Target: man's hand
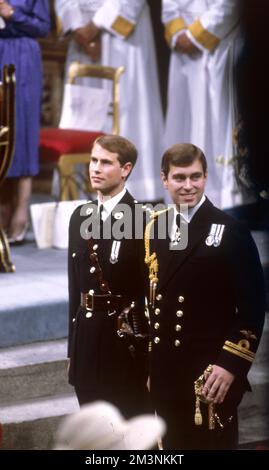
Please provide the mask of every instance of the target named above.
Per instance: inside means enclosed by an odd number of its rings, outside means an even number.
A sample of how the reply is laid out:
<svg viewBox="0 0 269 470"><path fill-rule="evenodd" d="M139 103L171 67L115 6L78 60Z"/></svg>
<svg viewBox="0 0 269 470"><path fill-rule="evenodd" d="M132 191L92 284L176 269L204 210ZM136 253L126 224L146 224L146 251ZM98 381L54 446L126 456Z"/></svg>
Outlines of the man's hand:
<svg viewBox="0 0 269 470"><path fill-rule="evenodd" d="M204 385L202 393L207 399L211 399L216 404L221 404L224 400L227 393L235 377L232 373L221 367L213 364L213 369L210 375L206 372L207 379Z"/></svg>
<svg viewBox="0 0 269 470"><path fill-rule="evenodd" d="M79 28L74 31L74 38L77 43L83 50L85 54L89 55L93 62L99 61L101 57L101 31L92 21L83 27Z"/></svg>
<svg viewBox="0 0 269 470"><path fill-rule="evenodd" d="M5 19L9 19L12 15L14 12L13 8L12 7L9 3L4 0L0 0L0 16Z"/></svg>
<svg viewBox="0 0 269 470"><path fill-rule="evenodd" d="M183 33L178 36L176 41L175 50L183 54L192 55L199 53L201 53L200 49L194 44L191 41L186 34L187 33Z"/></svg>
<svg viewBox="0 0 269 470"><path fill-rule="evenodd" d="M74 38L77 43L83 48L87 48L88 44L95 40L99 35L100 33L100 29L92 22L90 22L83 27L77 28L74 32Z"/></svg>
<svg viewBox="0 0 269 470"><path fill-rule="evenodd" d="M93 62L96 62L100 60L101 58L102 45L101 44L101 37L97 37L94 41L92 41L87 44L86 48L83 48L87 55L89 55Z"/></svg>

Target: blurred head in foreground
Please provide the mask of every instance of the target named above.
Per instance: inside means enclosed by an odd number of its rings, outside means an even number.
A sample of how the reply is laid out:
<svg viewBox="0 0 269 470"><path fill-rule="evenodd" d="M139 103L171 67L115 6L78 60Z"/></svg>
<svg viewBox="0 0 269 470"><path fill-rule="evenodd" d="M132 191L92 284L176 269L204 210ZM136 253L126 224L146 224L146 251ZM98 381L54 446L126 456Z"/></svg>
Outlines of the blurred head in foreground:
<svg viewBox="0 0 269 470"><path fill-rule="evenodd" d="M129 420L125 420L117 408L112 404L102 401L98 401L93 403L82 406L79 412L72 415L67 416L61 423L56 434L55 450L140 450L149 449L155 446L164 433L166 428L164 421L159 417L157 417L152 414L140 415Z"/></svg>

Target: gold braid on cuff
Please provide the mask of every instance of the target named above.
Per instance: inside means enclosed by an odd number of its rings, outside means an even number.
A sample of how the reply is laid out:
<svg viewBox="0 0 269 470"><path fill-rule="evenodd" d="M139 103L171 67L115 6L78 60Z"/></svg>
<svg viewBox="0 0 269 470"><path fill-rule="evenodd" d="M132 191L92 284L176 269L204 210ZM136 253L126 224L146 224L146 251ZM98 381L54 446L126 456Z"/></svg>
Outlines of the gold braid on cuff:
<svg viewBox="0 0 269 470"><path fill-rule="evenodd" d="M229 341L225 341L225 343L223 347L223 349L252 363L253 362L256 354L249 350L250 346L250 342L245 339L242 339L244 340L240 340L237 344Z"/></svg>

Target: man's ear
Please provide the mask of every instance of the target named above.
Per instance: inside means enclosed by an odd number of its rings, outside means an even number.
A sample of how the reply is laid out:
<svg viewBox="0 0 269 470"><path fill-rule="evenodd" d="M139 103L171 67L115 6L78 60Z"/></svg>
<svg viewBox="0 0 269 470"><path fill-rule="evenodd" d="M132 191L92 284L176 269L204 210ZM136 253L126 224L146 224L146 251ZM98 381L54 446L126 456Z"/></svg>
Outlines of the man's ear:
<svg viewBox="0 0 269 470"><path fill-rule="evenodd" d="M163 174L165 173L161 171L161 178L165 189L169 188L168 187L167 178L165 174Z"/></svg>
<svg viewBox="0 0 269 470"><path fill-rule="evenodd" d="M121 168L122 172L122 176L125 180L128 177L131 172L133 168L133 164L130 162L125 163Z"/></svg>

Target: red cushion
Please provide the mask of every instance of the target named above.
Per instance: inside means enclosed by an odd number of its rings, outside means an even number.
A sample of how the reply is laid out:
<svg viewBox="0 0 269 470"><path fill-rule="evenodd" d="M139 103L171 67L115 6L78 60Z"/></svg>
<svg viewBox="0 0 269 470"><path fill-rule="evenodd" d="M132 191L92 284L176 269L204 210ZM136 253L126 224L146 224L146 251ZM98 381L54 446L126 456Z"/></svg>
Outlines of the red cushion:
<svg viewBox="0 0 269 470"><path fill-rule="evenodd" d="M85 153L89 152L93 143L97 137L103 135L103 132L91 131L84 131L68 129L52 128L42 128L40 134L40 141L39 145L40 149L40 159L44 162L49 162L58 161L58 160L62 154L79 153Z"/></svg>

